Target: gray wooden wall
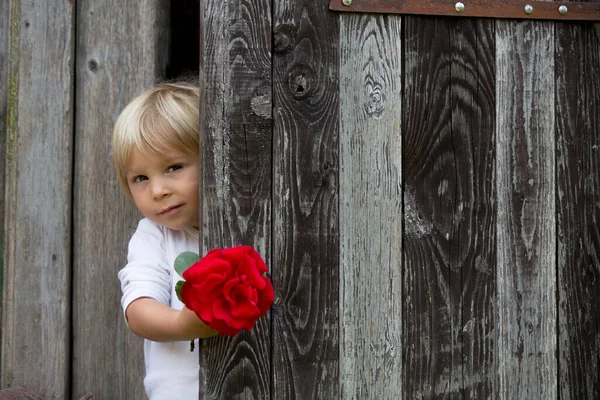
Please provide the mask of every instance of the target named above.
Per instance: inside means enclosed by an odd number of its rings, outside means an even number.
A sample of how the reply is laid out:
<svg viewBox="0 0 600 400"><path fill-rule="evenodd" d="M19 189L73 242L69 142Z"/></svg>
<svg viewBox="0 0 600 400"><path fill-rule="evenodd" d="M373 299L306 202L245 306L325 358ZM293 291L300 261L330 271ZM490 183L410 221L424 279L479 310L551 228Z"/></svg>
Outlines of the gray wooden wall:
<svg viewBox="0 0 600 400"><path fill-rule="evenodd" d="M277 297L271 313L251 333L203 341L200 360L201 394L204 399L374 399L417 398L600 399L600 40L592 24L337 13L328 10L328 1L207 0L202 8L201 57L203 85L201 215L204 249L243 243L254 245L269 263ZM128 4L105 0L56 3L11 0L0 3L0 157L0 211L3 269L1 387L25 386L53 399L78 398L91 391L99 399L143 399L141 341L126 330L121 314L116 274L124 261L126 245L140 215L120 192L109 161L111 128L120 110L136 93L164 78L168 56L168 0L149 0Z"/></svg>

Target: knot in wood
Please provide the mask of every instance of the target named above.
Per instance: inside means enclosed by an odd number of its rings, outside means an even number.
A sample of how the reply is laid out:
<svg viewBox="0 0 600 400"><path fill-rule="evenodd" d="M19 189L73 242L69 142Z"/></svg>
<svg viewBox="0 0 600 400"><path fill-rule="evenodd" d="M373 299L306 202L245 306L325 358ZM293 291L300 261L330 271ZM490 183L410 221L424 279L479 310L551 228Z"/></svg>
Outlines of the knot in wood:
<svg viewBox="0 0 600 400"><path fill-rule="evenodd" d="M290 24L281 24L274 28L274 43L273 47L275 53L282 53L287 51L293 47L294 38L295 34L294 33L296 30L294 26Z"/></svg>
<svg viewBox="0 0 600 400"><path fill-rule="evenodd" d="M375 118L379 117L384 113L384 107L385 97L380 84L372 83L367 86L368 93L368 100L365 105L365 112L370 116Z"/></svg>
<svg viewBox="0 0 600 400"><path fill-rule="evenodd" d="M295 98L303 98L307 96L311 91L313 85L314 79L314 74L311 68L305 65L297 64L291 68L288 77L289 86Z"/></svg>
<svg viewBox="0 0 600 400"><path fill-rule="evenodd" d="M98 61L94 59L90 59L88 62L88 69L93 72L94 72L98 69L99 63Z"/></svg>

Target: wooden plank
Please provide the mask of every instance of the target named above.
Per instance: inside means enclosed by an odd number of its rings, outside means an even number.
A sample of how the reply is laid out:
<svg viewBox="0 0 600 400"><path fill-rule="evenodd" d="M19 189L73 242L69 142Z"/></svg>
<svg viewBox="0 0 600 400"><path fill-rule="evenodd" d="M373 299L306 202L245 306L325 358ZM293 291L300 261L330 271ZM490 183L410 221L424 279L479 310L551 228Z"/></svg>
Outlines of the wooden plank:
<svg viewBox="0 0 600 400"><path fill-rule="evenodd" d="M387 399L402 398L402 312L402 198L401 165L402 55L401 20L399 16L349 15L340 16L340 65L340 192L339 196L340 262L340 399Z"/></svg>
<svg viewBox="0 0 600 400"><path fill-rule="evenodd" d="M202 26L201 73L204 97L201 109L201 183L200 192L202 239L201 247L204 252L216 247L227 247L243 244L255 247L272 271L274 267L271 254L272 123L271 110L271 2L267 0L225 2L218 0L206 2L201 19ZM219 337L203 341L200 364L200 399L270 399L271 352L270 317L263 317L250 333L243 332L234 338Z"/></svg>
<svg viewBox="0 0 600 400"><path fill-rule="evenodd" d="M68 399L70 354L70 267L73 112L73 6L69 1L53 4L11 1L9 14L8 121L6 154L5 213L4 296L2 328L2 387L22 386L39 393L46 399Z"/></svg>
<svg viewBox="0 0 600 400"><path fill-rule="evenodd" d="M121 296L116 272L126 264L127 244L141 216L131 201L122 193L110 160L110 147L113 125L119 113L132 98L164 76L168 51L168 7L163 0L148 0L123 4L108 0L80 3L77 7L77 40L76 137L74 178L73 325L72 397L77 399L90 392L98 399L145 399L143 387L144 370L142 340L130 332L125 323L119 301Z"/></svg>
<svg viewBox="0 0 600 400"><path fill-rule="evenodd" d="M491 334L494 328L495 265L494 108L494 46L493 25L487 21L438 19L410 17L405 19L405 92L403 165L404 181L404 281L403 338L404 360L403 373L405 398L480 398L493 397L494 366L494 342Z"/></svg>
<svg viewBox="0 0 600 400"><path fill-rule="evenodd" d="M9 3L5 1L0 3L0 291L2 288L2 275L4 259L4 253L3 249L4 245L4 200L6 157L5 152L8 121L7 108L9 83L8 82L9 58L9 29L10 25L9 16ZM0 319L1 315L2 306L0 303Z"/></svg>
<svg viewBox="0 0 600 400"><path fill-rule="evenodd" d="M454 370L451 374L461 380L464 398L476 399L493 398L499 396L494 390L497 372L495 331L497 320L495 309L496 289L496 227L495 150L495 45L494 22L482 19L453 21L450 40L452 53L450 95L451 109L452 145L454 149L456 181L454 197L455 215L454 230L451 234L450 259L450 269L460 268L460 278L452 282L454 295L461 314L453 333L461 350L456 355L462 362L461 370Z"/></svg>
<svg viewBox="0 0 600 400"><path fill-rule="evenodd" d="M278 303L272 313L273 338L272 399L339 399L339 341L338 337L339 293L338 171L339 87L339 20L337 15L328 11L326 2L282 0L274 3L274 40L273 91L274 129L273 165L273 278L278 297Z"/></svg>
<svg viewBox="0 0 600 400"><path fill-rule="evenodd" d="M405 20L405 78L403 136L404 226L404 271L403 284L404 308L402 312L404 321L403 340L403 378L405 398L435 398L445 393L456 395L462 389L457 381L451 382L451 372L460 367L460 360L451 358L460 348L456 347L454 331L458 329L457 318L461 315L454 298L450 299L451 271L449 267L450 234L454 232L453 222L456 206L452 195L457 191L451 131L450 84L450 21L446 19L428 19L408 16Z"/></svg>
<svg viewBox="0 0 600 400"><path fill-rule="evenodd" d="M555 181L555 133L554 36L553 22L505 22L497 21L496 28L497 77L496 82L497 143L498 245L497 299L498 329L498 392L506 399L529 398L557 399L557 352Z"/></svg>
<svg viewBox="0 0 600 400"><path fill-rule="evenodd" d="M558 272L559 354L558 379L559 399L600 399L600 311L598 307L600 300L600 89L600 43L591 24L556 24L556 39L555 56L557 93L556 104L557 132L557 200Z"/></svg>

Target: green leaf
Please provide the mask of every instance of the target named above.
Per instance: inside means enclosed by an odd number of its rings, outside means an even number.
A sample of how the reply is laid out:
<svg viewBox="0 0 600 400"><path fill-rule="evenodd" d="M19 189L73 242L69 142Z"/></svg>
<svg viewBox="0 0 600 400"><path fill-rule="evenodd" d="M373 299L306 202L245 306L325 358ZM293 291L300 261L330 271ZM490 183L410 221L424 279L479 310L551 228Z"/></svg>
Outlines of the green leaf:
<svg viewBox="0 0 600 400"><path fill-rule="evenodd" d="M174 264L174 268L177 273L182 277L183 272L189 268L193 264L199 260L199 255L193 252L184 252L179 254L175 260Z"/></svg>
<svg viewBox="0 0 600 400"><path fill-rule="evenodd" d="M183 301L181 297L181 289L183 286L184 282L185 281L181 280L176 283L175 290L177 296L179 300L183 303Z"/></svg>

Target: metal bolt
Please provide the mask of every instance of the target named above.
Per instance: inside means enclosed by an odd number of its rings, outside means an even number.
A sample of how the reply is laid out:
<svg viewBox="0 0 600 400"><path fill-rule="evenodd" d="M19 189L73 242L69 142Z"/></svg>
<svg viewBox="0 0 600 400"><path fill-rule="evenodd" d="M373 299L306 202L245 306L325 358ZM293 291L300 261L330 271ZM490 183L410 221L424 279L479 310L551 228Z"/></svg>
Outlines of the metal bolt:
<svg viewBox="0 0 600 400"><path fill-rule="evenodd" d="M558 10L560 14L564 16L565 15L567 14L568 10L568 9L565 5L561 5Z"/></svg>
<svg viewBox="0 0 600 400"><path fill-rule="evenodd" d="M533 10L533 7L529 4L524 7L524 10L527 15L528 14L532 14Z"/></svg>
<svg viewBox="0 0 600 400"><path fill-rule="evenodd" d="M457 2L455 5L455 10L460 13L464 11L465 7L464 3L460 2Z"/></svg>
<svg viewBox="0 0 600 400"><path fill-rule="evenodd" d="M352 0L342 0L342 4L345 6L350 6L352 4Z"/></svg>

